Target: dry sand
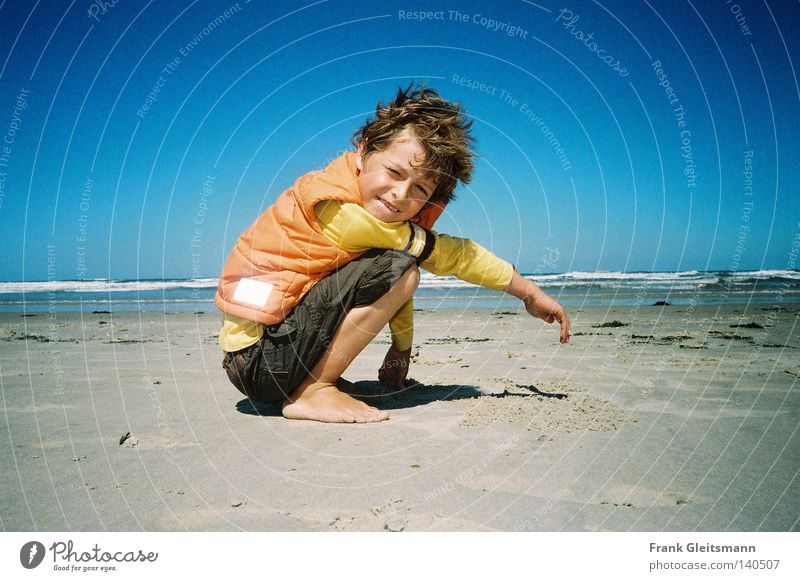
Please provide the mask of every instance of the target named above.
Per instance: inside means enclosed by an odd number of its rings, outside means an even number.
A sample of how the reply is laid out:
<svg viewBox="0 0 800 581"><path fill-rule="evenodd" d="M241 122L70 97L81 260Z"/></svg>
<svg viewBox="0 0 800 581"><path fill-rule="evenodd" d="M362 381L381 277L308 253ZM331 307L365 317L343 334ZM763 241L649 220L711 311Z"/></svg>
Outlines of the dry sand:
<svg viewBox="0 0 800 581"><path fill-rule="evenodd" d="M575 336L569 346L559 346L556 331L520 311L446 310L418 312L412 380L404 391L394 393L373 380L389 339L383 334L355 362L345 377L357 382L365 400L391 410L391 421L377 425L332 425L284 420L278 406L252 405L227 382L216 341L219 314L78 314L0 315L0 385L4 412L0 416L0 526L7 531L48 530L356 530L363 531L692 530L783 531L800 529L800 438L798 434L800 358L799 306L642 307L573 310Z"/></svg>

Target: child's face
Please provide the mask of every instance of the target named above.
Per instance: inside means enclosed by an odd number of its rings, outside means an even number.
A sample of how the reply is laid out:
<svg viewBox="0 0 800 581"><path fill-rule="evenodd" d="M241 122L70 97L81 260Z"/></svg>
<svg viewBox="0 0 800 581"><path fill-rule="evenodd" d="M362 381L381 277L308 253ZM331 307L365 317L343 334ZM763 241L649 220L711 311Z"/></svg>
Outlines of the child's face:
<svg viewBox="0 0 800 581"><path fill-rule="evenodd" d="M395 137L386 149L374 152L364 158L360 146L357 157L357 166L360 171L358 183L365 210L377 219L386 222L406 221L413 217L422 209L433 193L436 186L435 182L425 177L422 166L426 153L422 145L410 130L406 129Z"/></svg>

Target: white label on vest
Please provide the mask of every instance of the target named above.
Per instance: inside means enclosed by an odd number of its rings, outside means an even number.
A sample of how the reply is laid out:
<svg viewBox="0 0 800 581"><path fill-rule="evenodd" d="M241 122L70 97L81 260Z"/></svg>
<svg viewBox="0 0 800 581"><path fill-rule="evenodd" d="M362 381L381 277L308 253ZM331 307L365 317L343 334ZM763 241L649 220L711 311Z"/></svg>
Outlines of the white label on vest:
<svg viewBox="0 0 800 581"><path fill-rule="evenodd" d="M266 303L274 285L269 283L262 282L255 279L243 278L238 283L233 296L233 301L258 307L263 307Z"/></svg>

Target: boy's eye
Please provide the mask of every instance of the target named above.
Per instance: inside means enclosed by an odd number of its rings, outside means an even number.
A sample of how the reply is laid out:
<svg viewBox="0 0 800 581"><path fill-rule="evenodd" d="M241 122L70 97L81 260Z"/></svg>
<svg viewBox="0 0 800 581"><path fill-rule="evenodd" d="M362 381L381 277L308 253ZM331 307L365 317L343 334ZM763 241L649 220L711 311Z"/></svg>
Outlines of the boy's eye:
<svg viewBox="0 0 800 581"><path fill-rule="evenodd" d="M399 177L401 176L401 172L393 167L385 166L385 169L392 174ZM419 192L424 196L427 196L428 194L426 187L420 184L417 184L416 187Z"/></svg>

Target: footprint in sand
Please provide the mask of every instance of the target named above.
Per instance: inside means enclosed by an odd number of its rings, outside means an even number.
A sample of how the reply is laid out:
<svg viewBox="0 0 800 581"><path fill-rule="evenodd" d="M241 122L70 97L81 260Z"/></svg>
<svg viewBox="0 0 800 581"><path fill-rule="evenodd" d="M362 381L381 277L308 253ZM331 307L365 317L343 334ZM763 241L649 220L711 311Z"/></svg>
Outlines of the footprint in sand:
<svg viewBox="0 0 800 581"><path fill-rule="evenodd" d="M402 499L392 499L382 506L371 508L371 513L384 521L383 529L392 532L402 532L408 524L408 515L411 509Z"/></svg>

